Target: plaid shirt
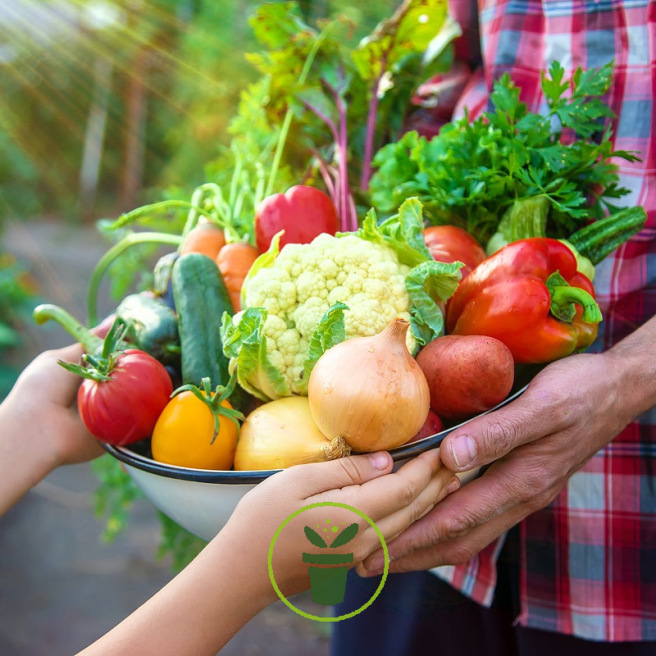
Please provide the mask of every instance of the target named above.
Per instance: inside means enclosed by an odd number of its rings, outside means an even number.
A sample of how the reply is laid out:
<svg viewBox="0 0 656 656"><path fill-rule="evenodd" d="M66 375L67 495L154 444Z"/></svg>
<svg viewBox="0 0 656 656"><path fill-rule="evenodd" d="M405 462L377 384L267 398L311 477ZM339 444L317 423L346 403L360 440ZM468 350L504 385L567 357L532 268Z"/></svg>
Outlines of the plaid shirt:
<svg viewBox="0 0 656 656"><path fill-rule="evenodd" d="M474 72L455 110L458 115L466 105L475 116L485 109L492 82L507 70L521 90L521 98L533 112L546 109L540 87L540 72L557 59L569 75L575 67L593 68L615 60L614 80L607 100L618 117L613 121L616 148L640 151L642 162L618 162L623 184L632 191L623 201L625 205L644 205L648 215L647 227L598 266L594 285L604 317L599 338L591 350L604 351L656 314L656 113L653 103L656 96L656 3L643 0L479 0L479 17L483 67ZM656 641L656 408L638 418L576 473L562 492L547 508L528 517L521 525L520 625L604 641ZM496 580L495 561L503 540L497 540L466 565L432 570L473 599L485 605L491 604ZM463 0L452 1L452 11L465 27L476 19L476 9Z"/></svg>

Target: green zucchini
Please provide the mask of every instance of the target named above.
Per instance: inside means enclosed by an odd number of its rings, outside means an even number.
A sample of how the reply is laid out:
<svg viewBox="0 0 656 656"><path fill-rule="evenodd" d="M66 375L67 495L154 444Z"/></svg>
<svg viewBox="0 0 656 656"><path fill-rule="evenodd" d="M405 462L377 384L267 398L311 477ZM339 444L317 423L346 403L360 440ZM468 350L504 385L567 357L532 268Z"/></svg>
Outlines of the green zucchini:
<svg viewBox="0 0 656 656"><path fill-rule="evenodd" d="M184 384L193 384L200 387L203 377L210 377L213 390L217 385L227 385L230 377L228 370L229 359L224 355L220 331L223 313L227 312L232 315L234 310L222 277L216 264L210 257L196 253L189 253L179 257L173 265L171 278L174 299L178 315L178 326L180 338L182 379Z"/></svg>
<svg viewBox="0 0 656 656"><path fill-rule="evenodd" d="M631 207L594 222L569 236L568 240L580 254L587 258L594 264L599 263L620 245L624 243L643 228L646 221L646 213L643 207Z"/></svg>
<svg viewBox="0 0 656 656"><path fill-rule="evenodd" d="M179 366L180 354L180 346L178 332L178 322L176 314L161 300L149 292L143 292L126 296L122 301L116 311L117 316L124 320L127 325L127 340L138 348L148 353L166 365Z"/></svg>

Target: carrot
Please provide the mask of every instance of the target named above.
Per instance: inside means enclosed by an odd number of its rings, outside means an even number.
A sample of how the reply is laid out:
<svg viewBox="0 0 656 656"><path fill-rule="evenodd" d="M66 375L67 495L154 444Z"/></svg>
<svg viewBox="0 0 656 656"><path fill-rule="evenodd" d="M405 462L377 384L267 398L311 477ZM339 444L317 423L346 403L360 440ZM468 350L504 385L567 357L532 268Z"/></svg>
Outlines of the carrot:
<svg viewBox="0 0 656 656"><path fill-rule="evenodd" d="M244 280L255 259L259 256L259 251L253 246L244 242L236 242L225 245L219 252L216 261L230 296L233 305L236 312L241 311L241 291Z"/></svg>
<svg viewBox="0 0 656 656"><path fill-rule="evenodd" d="M221 249L225 246L226 242L224 231L221 227L212 223L200 223L188 232L183 243L180 253L185 254L194 252L203 254L215 260Z"/></svg>

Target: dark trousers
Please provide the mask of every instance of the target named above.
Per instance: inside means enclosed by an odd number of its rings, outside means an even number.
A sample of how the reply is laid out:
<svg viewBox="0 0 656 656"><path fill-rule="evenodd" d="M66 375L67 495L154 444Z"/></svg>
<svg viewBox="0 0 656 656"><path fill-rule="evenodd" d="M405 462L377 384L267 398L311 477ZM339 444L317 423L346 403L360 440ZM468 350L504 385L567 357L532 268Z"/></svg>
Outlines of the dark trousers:
<svg viewBox="0 0 656 656"><path fill-rule="evenodd" d="M511 532L498 561L498 584L492 607L485 608L473 602L427 571L390 575L380 595L369 608L354 617L335 623L331 647L332 656L523 656L656 656L656 642L599 643L551 632L512 626L519 612L518 534ZM348 613L369 601L381 579L362 579L352 571L349 575L346 600L334 610L336 615Z"/></svg>

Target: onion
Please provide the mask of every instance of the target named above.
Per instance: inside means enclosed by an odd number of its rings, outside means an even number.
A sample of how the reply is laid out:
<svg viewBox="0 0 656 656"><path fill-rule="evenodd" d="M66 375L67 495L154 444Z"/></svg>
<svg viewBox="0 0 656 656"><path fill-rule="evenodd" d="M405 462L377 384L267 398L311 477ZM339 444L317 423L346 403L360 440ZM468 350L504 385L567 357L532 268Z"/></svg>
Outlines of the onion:
<svg viewBox="0 0 656 656"><path fill-rule="evenodd" d="M392 449L406 443L420 430L428 414L430 397L428 384L422 370L407 349L405 342L409 321L397 317L384 331L375 336L354 338L341 343L327 350L316 363L309 380L308 395L311 413L320 431L330 438L343 437L354 450L361 452Z"/></svg>
<svg viewBox="0 0 656 656"><path fill-rule="evenodd" d="M283 469L294 465L335 459L350 454L350 447L340 436L330 440L319 430L312 418L307 397L286 397L261 405L248 415L241 428L235 454L234 470L256 470Z"/></svg>

